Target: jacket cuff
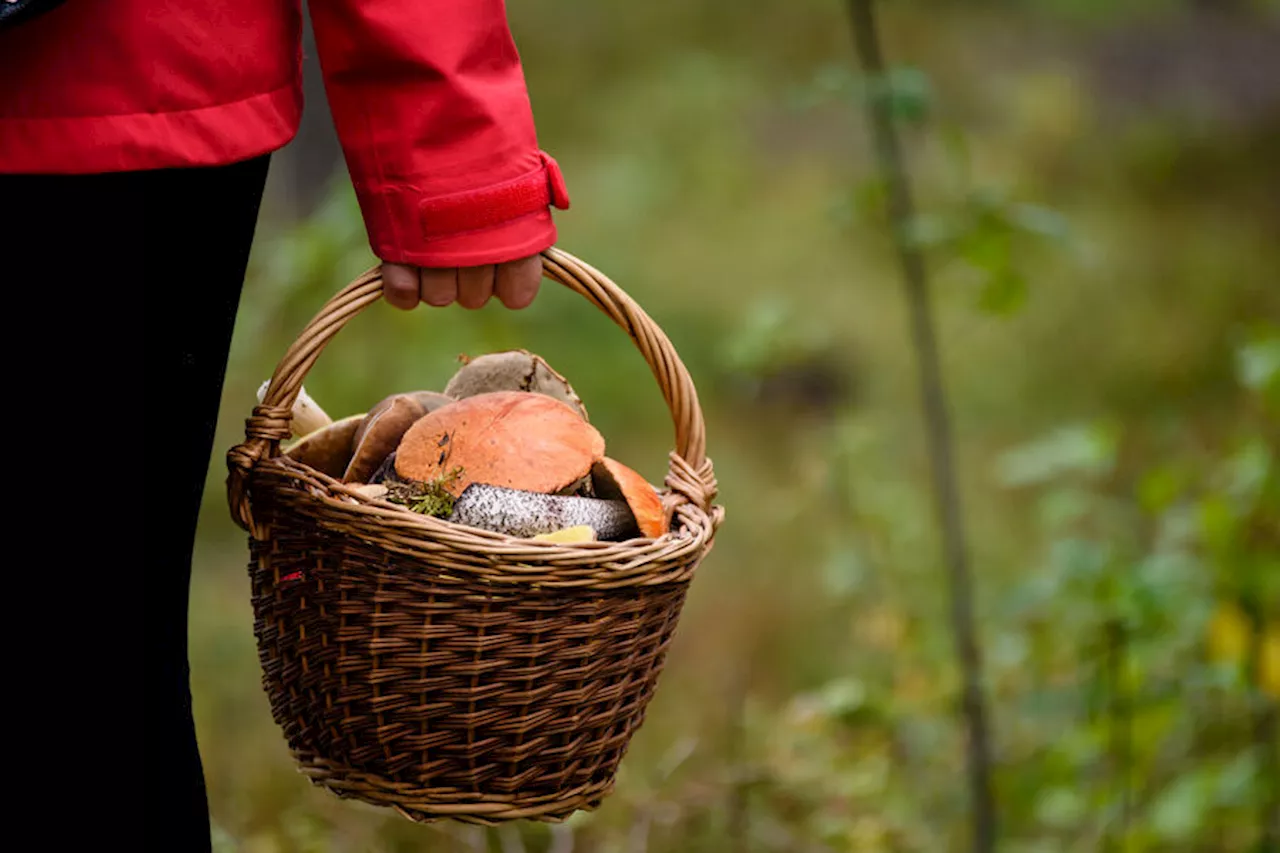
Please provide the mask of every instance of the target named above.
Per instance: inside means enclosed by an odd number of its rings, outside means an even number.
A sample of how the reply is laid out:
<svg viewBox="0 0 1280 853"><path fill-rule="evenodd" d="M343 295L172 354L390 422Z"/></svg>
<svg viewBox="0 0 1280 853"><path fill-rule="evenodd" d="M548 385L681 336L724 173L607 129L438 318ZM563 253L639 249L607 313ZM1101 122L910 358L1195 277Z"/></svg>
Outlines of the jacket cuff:
<svg viewBox="0 0 1280 853"><path fill-rule="evenodd" d="M563 177L555 160L544 152L539 152L540 165L535 170L507 181L473 190L445 195L431 195L412 185L355 186L374 253L383 261L429 267L477 266L511 261L537 254L555 243L556 231L549 208L568 209L569 199Z"/></svg>

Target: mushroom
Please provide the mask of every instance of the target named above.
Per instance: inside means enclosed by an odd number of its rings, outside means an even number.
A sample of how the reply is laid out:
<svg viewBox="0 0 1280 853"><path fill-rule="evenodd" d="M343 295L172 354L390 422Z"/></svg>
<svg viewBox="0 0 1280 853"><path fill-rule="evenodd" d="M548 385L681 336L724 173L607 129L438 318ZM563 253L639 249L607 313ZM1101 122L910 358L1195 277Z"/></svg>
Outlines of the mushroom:
<svg viewBox="0 0 1280 853"><path fill-rule="evenodd" d="M366 417L363 413L347 417L308 434L283 451L283 455L336 479L342 477L351 457L354 434Z"/></svg>
<svg viewBox="0 0 1280 853"><path fill-rule="evenodd" d="M561 544L573 544L597 541L596 531L590 525L578 525L549 533L539 534L532 537L535 541L540 541Z"/></svg>
<svg viewBox="0 0 1280 853"><path fill-rule="evenodd" d="M475 482L534 492L549 493L560 491L589 473L593 463L604 456L604 438L569 405L541 394L506 391L480 394L446 405L417 420L405 433L397 449L393 468L398 477L414 481L435 481L457 470L457 476L449 479L448 491L456 497Z"/></svg>
<svg viewBox="0 0 1280 853"><path fill-rule="evenodd" d="M450 522L518 537L529 538L581 526L590 527L602 540L624 540L634 537L638 532L633 516L625 501L552 495L475 483L465 489L455 503L448 518Z"/></svg>
<svg viewBox="0 0 1280 853"><path fill-rule="evenodd" d="M396 473L394 467L396 455L396 451L392 451L381 463L368 480L368 484L397 483L402 482Z"/></svg>
<svg viewBox="0 0 1280 853"><path fill-rule="evenodd" d="M455 402L455 398L443 393L428 391L417 391L413 392L408 392L407 396L414 398L423 406L424 410L428 413L451 403Z"/></svg>
<svg viewBox="0 0 1280 853"><path fill-rule="evenodd" d="M592 466L593 493L599 498L616 500L624 500L634 515L638 528L645 537L659 538L668 531L667 517L659 492L637 472L614 459L603 457Z"/></svg>
<svg viewBox="0 0 1280 853"><path fill-rule="evenodd" d="M304 387L300 387L299 392L292 406L291 413L291 430L294 436L307 436L333 423L332 419L307 393ZM270 384L270 380L262 383L257 392L257 399L260 404L263 400Z"/></svg>
<svg viewBox="0 0 1280 853"><path fill-rule="evenodd" d="M446 395L459 399L500 391L517 391L537 393L552 397L573 407L587 421L587 413L581 400L565 378L539 356L522 349L489 354L466 360L463 366L443 389Z"/></svg>
<svg viewBox="0 0 1280 853"><path fill-rule="evenodd" d="M353 491L363 497L370 499L377 499L385 497L389 491L387 486L380 484L367 484L354 487Z"/></svg>
<svg viewBox="0 0 1280 853"><path fill-rule="evenodd" d="M354 435L352 456L343 476L343 482L370 482L371 477L396 446L412 424L431 410L453 400L431 392L417 392L412 394L396 394L383 399L371 409Z"/></svg>

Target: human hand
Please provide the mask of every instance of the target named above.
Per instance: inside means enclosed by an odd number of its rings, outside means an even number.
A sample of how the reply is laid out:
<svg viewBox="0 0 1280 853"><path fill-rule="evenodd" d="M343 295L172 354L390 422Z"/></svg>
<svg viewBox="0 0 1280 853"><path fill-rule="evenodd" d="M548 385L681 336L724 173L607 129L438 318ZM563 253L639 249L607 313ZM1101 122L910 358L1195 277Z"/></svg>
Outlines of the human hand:
<svg viewBox="0 0 1280 853"><path fill-rule="evenodd" d="M445 307L455 302L467 309L480 309L495 294L507 309L522 309L531 304L537 294L542 276L541 256L534 256L494 265L458 268L426 268L394 263L382 263L383 295L388 303L403 310L413 309L420 301L436 307Z"/></svg>

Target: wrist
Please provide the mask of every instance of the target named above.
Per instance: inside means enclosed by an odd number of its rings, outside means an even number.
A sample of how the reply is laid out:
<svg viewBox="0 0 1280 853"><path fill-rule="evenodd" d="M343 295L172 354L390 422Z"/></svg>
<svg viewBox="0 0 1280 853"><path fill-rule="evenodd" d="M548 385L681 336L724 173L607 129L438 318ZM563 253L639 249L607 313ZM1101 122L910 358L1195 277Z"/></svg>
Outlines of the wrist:
<svg viewBox="0 0 1280 853"><path fill-rule="evenodd" d="M508 180L468 190L441 195L431 195L412 185L355 185L369 234L371 247L383 261L435 267L466 266L500 263L534 255L553 244L557 236L550 208L568 209L569 201L562 176L554 159L539 151L539 168Z"/></svg>

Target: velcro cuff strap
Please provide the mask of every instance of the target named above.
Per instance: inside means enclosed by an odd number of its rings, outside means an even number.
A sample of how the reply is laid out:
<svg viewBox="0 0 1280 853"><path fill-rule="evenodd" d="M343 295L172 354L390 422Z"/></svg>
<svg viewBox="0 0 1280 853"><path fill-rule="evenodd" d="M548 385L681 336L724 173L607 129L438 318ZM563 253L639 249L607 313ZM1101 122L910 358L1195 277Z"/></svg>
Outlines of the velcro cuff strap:
<svg viewBox="0 0 1280 853"><path fill-rule="evenodd" d="M555 160L544 152L538 152L543 165L534 171L507 182L482 189L427 199L420 203L424 232L428 238L495 227L523 216L545 210L549 205L561 210L569 208L569 199L563 177Z"/></svg>

